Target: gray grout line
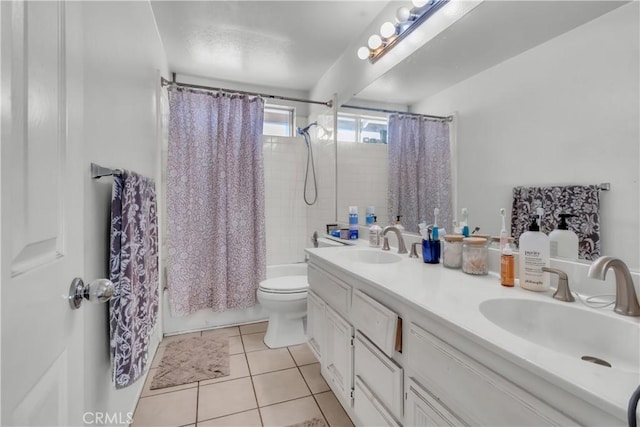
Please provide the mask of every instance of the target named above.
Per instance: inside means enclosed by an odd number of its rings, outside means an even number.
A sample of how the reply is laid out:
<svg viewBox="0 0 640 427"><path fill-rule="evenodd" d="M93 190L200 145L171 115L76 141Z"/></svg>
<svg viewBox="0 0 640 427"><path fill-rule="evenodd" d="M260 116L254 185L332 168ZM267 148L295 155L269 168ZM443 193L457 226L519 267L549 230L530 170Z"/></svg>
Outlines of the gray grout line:
<svg viewBox="0 0 640 427"><path fill-rule="evenodd" d="M252 411L257 410L259 414L261 421L261 425L262 423L262 419L260 415L259 408L257 407L253 408L236 412L225 415L219 417L209 418L198 421L198 424L202 422L203 423L209 421L227 417L243 413Z"/></svg>
<svg viewBox="0 0 640 427"><path fill-rule="evenodd" d="M325 423L328 427L331 427L326 416L323 411L322 408L317 400L316 395L311 389L307 380L300 368L300 366L297 366L297 368L312 396L317 406L320 411ZM308 366L306 365L301 365L304 366ZM289 352L291 353L290 349Z"/></svg>
<svg viewBox="0 0 640 427"><path fill-rule="evenodd" d="M260 422L262 426L264 426L264 422L262 418L262 413L261 415L260 407L258 402L257 395L255 388L255 385L253 380L253 376L251 376L249 377L252 385L253 391L257 409L258 410L258 414L260 418Z"/></svg>

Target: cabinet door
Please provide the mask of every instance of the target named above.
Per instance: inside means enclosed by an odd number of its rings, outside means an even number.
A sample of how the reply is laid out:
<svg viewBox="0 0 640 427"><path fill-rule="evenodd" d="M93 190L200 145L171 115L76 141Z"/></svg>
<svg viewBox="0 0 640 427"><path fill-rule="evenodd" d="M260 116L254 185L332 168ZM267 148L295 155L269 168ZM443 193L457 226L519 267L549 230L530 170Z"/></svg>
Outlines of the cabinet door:
<svg viewBox="0 0 640 427"><path fill-rule="evenodd" d="M353 371L353 327L348 323L330 307L326 305L325 342L324 360L322 367L326 374L326 378L329 382L330 387L345 406L350 407L352 403Z"/></svg>
<svg viewBox="0 0 640 427"><path fill-rule="evenodd" d="M409 378L407 393L405 412L405 425L419 427L450 426L459 426L464 424L459 420L429 393L411 378Z"/></svg>
<svg viewBox="0 0 640 427"><path fill-rule="evenodd" d="M325 305L324 301L311 291L309 291L307 301L307 336L309 345L318 360L322 363L322 358L325 345L325 332L324 328L325 318Z"/></svg>

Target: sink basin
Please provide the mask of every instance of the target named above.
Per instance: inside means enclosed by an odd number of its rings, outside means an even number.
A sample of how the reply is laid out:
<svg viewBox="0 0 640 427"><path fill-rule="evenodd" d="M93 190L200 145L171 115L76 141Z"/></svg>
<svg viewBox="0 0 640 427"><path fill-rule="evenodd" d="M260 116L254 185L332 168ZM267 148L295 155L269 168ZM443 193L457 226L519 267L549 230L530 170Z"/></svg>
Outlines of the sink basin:
<svg viewBox="0 0 640 427"><path fill-rule="evenodd" d="M595 363L603 365L602 369L618 369L635 373L640 372L640 319L613 315L596 311L595 309L583 309L564 303L555 304L550 302L520 299L492 299L479 304L480 312L491 322L503 329L533 343L576 358L576 363Z"/></svg>
<svg viewBox="0 0 640 427"><path fill-rule="evenodd" d="M398 255L380 250L348 250L350 251L345 251L340 254L342 259L353 262L358 262L370 264L386 264L399 262L403 259Z"/></svg>

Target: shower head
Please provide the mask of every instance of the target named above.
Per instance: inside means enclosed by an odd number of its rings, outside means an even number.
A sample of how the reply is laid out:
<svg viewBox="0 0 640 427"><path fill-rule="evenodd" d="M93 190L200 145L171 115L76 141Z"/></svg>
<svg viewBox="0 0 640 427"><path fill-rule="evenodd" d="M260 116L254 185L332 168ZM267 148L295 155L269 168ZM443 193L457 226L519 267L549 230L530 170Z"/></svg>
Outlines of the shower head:
<svg viewBox="0 0 640 427"><path fill-rule="evenodd" d="M297 130L298 134L303 135L306 133L308 133L308 130L313 126L317 126L317 122L313 122L306 127L304 128L298 128Z"/></svg>

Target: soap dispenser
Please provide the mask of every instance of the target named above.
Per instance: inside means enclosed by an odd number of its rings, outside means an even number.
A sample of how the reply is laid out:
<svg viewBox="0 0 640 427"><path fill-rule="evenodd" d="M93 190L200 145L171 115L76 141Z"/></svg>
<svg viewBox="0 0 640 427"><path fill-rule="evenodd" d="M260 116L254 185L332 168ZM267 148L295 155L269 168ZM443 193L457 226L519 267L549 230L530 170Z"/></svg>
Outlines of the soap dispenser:
<svg viewBox="0 0 640 427"><path fill-rule="evenodd" d="M381 245L381 237L382 229L377 223L377 216L373 215L373 225L369 229L369 241L370 247L379 248Z"/></svg>
<svg viewBox="0 0 640 427"><path fill-rule="evenodd" d="M575 233L569 229L566 219L577 216L572 214L563 213L559 215L560 219L557 229L551 232L549 236L550 242L550 257L560 257L574 260L578 260L579 239L576 233Z"/></svg>
<svg viewBox="0 0 640 427"><path fill-rule="evenodd" d="M549 260L550 246L549 237L540 231L539 222L542 217L543 210L539 208L537 214L532 221L528 231L524 233L520 236L519 251L519 276L520 286L525 289L535 291L546 291L550 286L549 276L541 269L544 267L549 267Z"/></svg>
<svg viewBox="0 0 640 427"><path fill-rule="evenodd" d="M401 215L397 215L396 217L396 221L394 225L402 234L404 232L404 228L401 223L400 218L403 216Z"/></svg>

